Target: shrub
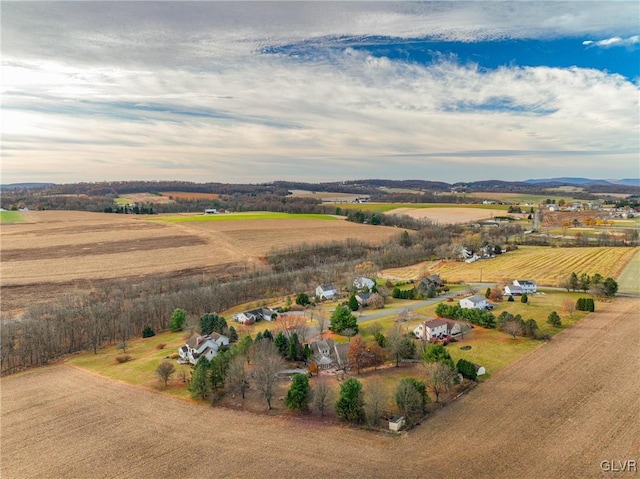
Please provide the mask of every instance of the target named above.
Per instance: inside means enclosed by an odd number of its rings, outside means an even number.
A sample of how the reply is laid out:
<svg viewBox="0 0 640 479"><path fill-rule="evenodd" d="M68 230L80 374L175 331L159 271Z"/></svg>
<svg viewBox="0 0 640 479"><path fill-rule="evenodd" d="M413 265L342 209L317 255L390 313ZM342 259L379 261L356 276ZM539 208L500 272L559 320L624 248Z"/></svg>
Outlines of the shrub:
<svg viewBox="0 0 640 479"><path fill-rule="evenodd" d="M513 302L515 301L513 296L511 294L508 298L508 302Z"/></svg>
<svg viewBox="0 0 640 479"><path fill-rule="evenodd" d="M528 303L528 296L525 292L521 297L521 302L525 304Z"/></svg>
<svg viewBox="0 0 640 479"><path fill-rule="evenodd" d="M132 358L132 356L127 354L123 354L116 357L116 361L121 364L130 361Z"/></svg>
<svg viewBox="0 0 640 479"><path fill-rule="evenodd" d="M576 303L576 309L580 311L594 312L595 310L595 304L593 299L591 298L579 298Z"/></svg>
<svg viewBox="0 0 640 479"><path fill-rule="evenodd" d="M166 347L166 343L160 343L156 345L156 349L161 350L165 348Z"/></svg>
<svg viewBox="0 0 640 479"><path fill-rule="evenodd" d="M470 361L463 359L459 359L456 365L458 372L464 377L468 379L475 380L477 376L477 373L474 365Z"/></svg>
<svg viewBox="0 0 640 479"><path fill-rule="evenodd" d="M561 319L557 312L553 311L548 315L547 322L547 323L555 327L560 327L561 325Z"/></svg>
<svg viewBox="0 0 640 479"><path fill-rule="evenodd" d="M143 329L142 336L144 338L146 338L155 336L155 332L154 331L149 324Z"/></svg>

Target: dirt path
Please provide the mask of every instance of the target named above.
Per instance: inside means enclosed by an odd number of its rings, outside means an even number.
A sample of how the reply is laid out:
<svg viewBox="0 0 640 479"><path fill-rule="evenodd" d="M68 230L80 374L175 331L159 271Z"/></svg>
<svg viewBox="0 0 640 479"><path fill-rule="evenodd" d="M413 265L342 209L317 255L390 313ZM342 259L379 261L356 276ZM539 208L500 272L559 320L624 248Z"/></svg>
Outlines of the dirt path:
<svg viewBox="0 0 640 479"><path fill-rule="evenodd" d="M2 380L2 460L0 474L1 478L153 478L203 474L207 477L284 477L302 475L350 477L437 478L586 478L607 477L600 467L602 460L640 460L640 355L640 322L637 299L621 298L592 314L548 343L505 369L403 437L390 437L342 427L316 425L302 420L267 417L197 405L113 382L61 364Z"/></svg>

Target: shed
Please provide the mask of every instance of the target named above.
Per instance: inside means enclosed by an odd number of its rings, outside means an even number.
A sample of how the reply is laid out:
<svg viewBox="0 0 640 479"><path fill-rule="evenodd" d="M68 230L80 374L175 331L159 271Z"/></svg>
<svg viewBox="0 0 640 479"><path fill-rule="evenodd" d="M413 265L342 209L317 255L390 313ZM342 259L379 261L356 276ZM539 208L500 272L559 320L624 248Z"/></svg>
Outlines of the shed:
<svg viewBox="0 0 640 479"><path fill-rule="evenodd" d="M396 432L398 432L405 424L405 417L403 416L393 416L389 421L389 430Z"/></svg>

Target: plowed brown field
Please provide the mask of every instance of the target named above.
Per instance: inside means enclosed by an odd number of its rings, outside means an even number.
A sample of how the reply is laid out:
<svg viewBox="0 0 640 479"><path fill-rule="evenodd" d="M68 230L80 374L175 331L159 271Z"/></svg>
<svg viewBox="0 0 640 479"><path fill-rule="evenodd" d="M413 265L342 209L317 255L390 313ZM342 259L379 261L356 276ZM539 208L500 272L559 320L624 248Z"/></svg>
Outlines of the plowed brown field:
<svg viewBox="0 0 640 479"><path fill-rule="evenodd" d="M0 475L3 479L42 478L148 478L192 476L243 478L276 478L296 476L374 478L587 478L609 477L601 468L602 461L640 460L640 363L638 353L640 337L639 299L618 299L590 315L434 415L416 429L398 438L348 428L325 425L301 419L263 416L195 404L114 382L62 364L2 379L1 397L2 441Z"/></svg>
<svg viewBox="0 0 640 479"><path fill-rule="evenodd" d="M152 221L143 216L60 211L25 212L25 223L3 224L0 233L2 275L0 281L2 292L0 308L4 317L19 314L29 302L50 300L73 289L86 289L104 280L126 278L136 280L152 275L181 276L205 272L222 276L231 269L247 264L257 268L264 267L264 257L271 249L293 245L359 238L371 242L381 241L399 233L393 228L357 224L344 221L300 218L168 223Z"/></svg>

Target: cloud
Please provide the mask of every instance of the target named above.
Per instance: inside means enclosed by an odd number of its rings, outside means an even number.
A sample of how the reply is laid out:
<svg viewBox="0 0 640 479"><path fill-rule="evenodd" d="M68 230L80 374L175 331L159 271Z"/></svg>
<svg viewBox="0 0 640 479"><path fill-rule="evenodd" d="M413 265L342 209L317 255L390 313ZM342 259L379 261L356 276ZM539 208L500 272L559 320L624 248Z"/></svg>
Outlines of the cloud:
<svg viewBox="0 0 640 479"><path fill-rule="evenodd" d="M620 32L636 28L628 4L590 3L562 3L562 15L556 4L489 2L435 3L288 2L280 4L135 2L47 3L9 2L3 9L3 119L2 126L3 150L10 153L2 162L2 174L17 181L36 178L40 171L56 172L68 181L111 179L182 179L196 181L264 181L281 178L323 180L379 176L393 178L422 177L452 181L494 176L528 177L532 167L578 169L586 175L598 167L610 175L611 157L622 171L637 171L638 86L620 76L592 69L507 66L488 71L444 55L429 65L412 64L340 45L341 39L370 41L369 35L415 38L427 36L468 41L490 38L543 38L571 34L607 36L611 24ZM292 55L263 52L307 41L312 46L309 58L301 62Z"/></svg>
<svg viewBox="0 0 640 479"><path fill-rule="evenodd" d="M588 46L595 46L604 48L617 47L633 47L640 44L640 35L635 35L625 38L617 37L613 37L597 41L587 40L582 42L583 45Z"/></svg>

